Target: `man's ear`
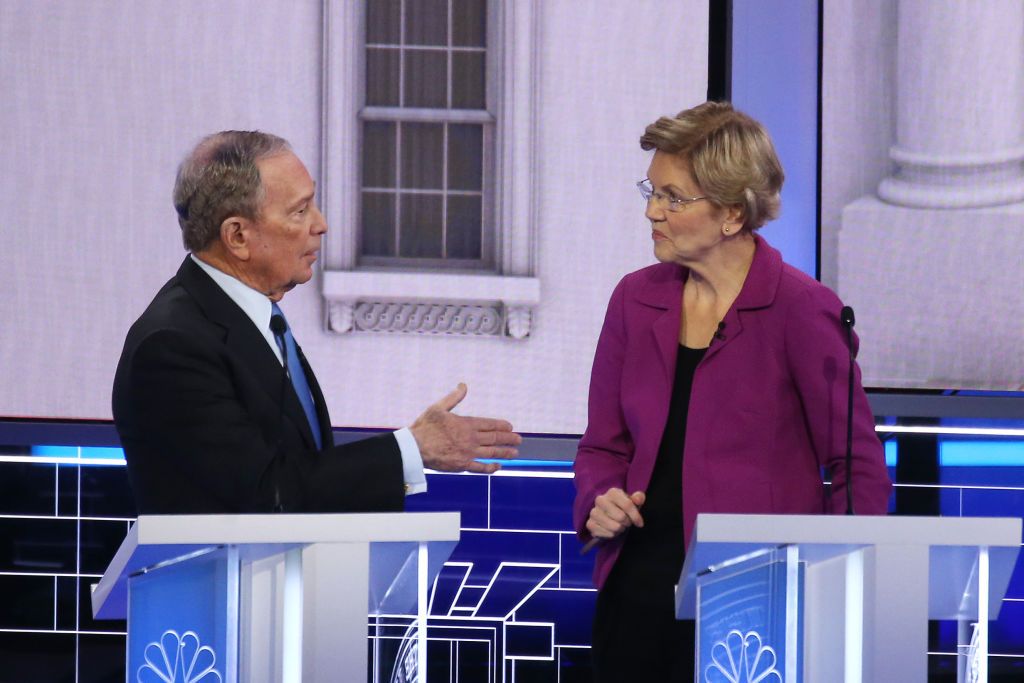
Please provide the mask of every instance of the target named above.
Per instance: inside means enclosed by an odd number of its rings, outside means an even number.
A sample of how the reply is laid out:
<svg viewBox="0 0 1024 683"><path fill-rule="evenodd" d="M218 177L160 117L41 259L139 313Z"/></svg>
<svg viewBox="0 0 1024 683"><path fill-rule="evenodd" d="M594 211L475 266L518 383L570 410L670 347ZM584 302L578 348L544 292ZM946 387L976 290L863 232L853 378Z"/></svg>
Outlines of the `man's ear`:
<svg viewBox="0 0 1024 683"><path fill-rule="evenodd" d="M238 216L230 216L221 223L220 230L220 241L227 253L239 260L245 261L250 258L251 220Z"/></svg>

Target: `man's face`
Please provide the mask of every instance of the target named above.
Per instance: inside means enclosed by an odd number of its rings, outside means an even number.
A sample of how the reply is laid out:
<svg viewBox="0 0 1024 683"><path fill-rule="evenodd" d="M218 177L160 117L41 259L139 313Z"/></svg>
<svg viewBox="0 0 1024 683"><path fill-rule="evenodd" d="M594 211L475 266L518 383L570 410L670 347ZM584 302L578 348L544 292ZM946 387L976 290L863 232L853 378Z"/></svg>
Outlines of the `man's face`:
<svg viewBox="0 0 1024 683"><path fill-rule="evenodd" d="M247 268L247 274L255 287L276 301L297 285L309 281L313 273L312 267L319 253L322 236L327 230L327 225L314 200L315 184L302 162L292 152L283 152L257 162L265 194L259 219L252 222Z"/></svg>

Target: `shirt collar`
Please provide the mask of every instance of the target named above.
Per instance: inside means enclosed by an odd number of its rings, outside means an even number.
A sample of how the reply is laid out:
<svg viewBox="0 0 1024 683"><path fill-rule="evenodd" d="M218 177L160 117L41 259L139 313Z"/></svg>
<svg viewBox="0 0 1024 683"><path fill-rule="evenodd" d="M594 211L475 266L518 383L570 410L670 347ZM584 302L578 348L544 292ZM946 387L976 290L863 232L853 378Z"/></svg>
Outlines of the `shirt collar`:
<svg viewBox="0 0 1024 683"><path fill-rule="evenodd" d="M250 287L234 277L208 264L191 254L192 259L227 295L253 322L261 332L269 330L272 305L268 297L263 293Z"/></svg>

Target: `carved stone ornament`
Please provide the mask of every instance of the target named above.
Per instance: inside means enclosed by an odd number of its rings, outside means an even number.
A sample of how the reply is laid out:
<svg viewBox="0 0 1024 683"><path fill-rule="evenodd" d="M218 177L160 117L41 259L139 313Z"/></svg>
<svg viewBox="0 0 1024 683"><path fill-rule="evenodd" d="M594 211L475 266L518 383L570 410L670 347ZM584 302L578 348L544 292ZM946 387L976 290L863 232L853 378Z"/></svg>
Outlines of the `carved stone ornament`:
<svg viewBox="0 0 1024 683"><path fill-rule="evenodd" d="M530 312L527 307L512 307L507 309L499 303L487 305L388 301L368 301L346 302L333 301L330 306L329 325L330 330L338 333L355 332L395 332L425 334L442 334L476 336L500 336L506 334L516 339L523 339L529 334Z"/></svg>
<svg viewBox="0 0 1024 683"><path fill-rule="evenodd" d="M328 326L331 331L338 333L345 333L351 331L353 326L354 310L354 302L348 301L332 301L329 305L329 309Z"/></svg>
<svg viewBox="0 0 1024 683"><path fill-rule="evenodd" d="M530 332L532 318L531 309L525 306L512 306L507 308L507 335L515 339L520 340L527 338Z"/></svg>

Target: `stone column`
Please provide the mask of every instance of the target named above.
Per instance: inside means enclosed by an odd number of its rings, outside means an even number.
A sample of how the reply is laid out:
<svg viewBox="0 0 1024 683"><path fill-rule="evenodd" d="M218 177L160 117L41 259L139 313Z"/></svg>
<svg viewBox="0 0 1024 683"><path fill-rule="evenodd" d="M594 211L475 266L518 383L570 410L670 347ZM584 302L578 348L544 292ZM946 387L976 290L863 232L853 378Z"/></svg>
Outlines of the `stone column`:
<svg viewBox="0 0 1024 683"><path fill-rule="evenodd" d="M896 143L889 152L897 172L881 182L878 192L883 200L898 205L931 208L956 208L994 206L1024 200L1024 4L1018 0L899 0L897 38Z"/></svg>
<svg viewBox="0 0 1024 683"><path fill-rule="evenodd" d="M1024 3L1019 0L899 0L894 86L888 96L895 99L895 143L889 151L896 171L878 185L878 194L861 197L843 207L839 236L838 293L857 313L857 329L863 341L860 360L868 386L1024 390L1024 295L1024 116Z"/></svg>

